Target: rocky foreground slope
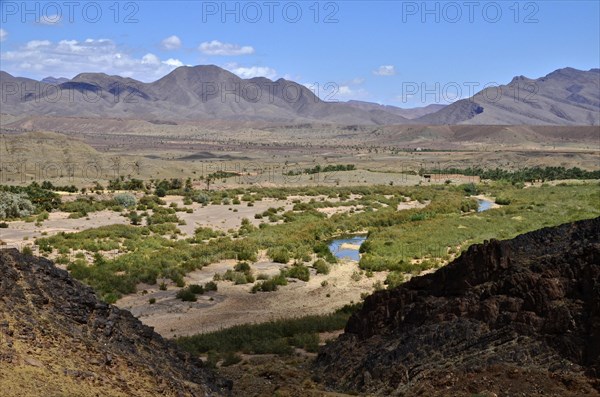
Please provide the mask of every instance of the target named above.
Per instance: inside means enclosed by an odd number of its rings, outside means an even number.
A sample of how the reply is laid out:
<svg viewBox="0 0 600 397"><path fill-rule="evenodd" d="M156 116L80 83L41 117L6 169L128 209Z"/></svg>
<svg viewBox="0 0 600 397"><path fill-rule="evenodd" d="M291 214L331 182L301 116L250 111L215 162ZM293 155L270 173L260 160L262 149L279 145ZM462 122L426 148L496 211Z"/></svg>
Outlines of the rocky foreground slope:
<svg viewBox="0 0 600 397"><path fill-rule="evenodd" d="M197 360L182 352L125 311L99 301L91 289L72 279L67 272L57 268L48 260L23 255L15 250L0 250L0 394L5 397L52 396L213 396L226 395L230 385L216 377Z"/></svg>
<svg viewBox="0 0 600 397"><path fill-rule="evenodd" d="M396 289L378 292L366 299L363 308L350 318L343 335L323 349L317 358L315 372L320 379L336 390L365 392L380 395L471 396L475 395L498 396L598 396L600 390L600 217L528 233L507 241L492 241L473 246L450 265L432 274L416 278Z"/></svg>

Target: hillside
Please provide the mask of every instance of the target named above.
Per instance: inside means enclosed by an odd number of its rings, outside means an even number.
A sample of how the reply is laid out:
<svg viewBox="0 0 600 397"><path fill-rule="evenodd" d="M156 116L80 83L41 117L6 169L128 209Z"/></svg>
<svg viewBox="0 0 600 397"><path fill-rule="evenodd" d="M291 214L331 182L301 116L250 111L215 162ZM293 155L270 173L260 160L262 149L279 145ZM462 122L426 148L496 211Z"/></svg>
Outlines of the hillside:
<svg viewBox="0 0 600 397"><path fill-rule="evenodd" d="M387 105L382 105L374 103L354 100L349 100L347 104L356 108L371 111L382 111L392 113L410 120L425 116L425 115L434 113L444 108L447 105L433 104L421 107L411 108L403 108Z"/></svg>
<svg viewBox="0 0 600 397"><path fill-rule="evenodd" d="M183 352L136 319L130 313L99 301L91 289L72 279L66 271L58 269L48 260L23 255L15 250L0 250L0 378L0 388L4 397L53 396L211 396L226 395L230 385L216 376L199 361Z"/></svg>
<svg viewBox="0 0 600 397"><path fill-rule="evenodd" d="M442 124L509 125L600 125L600 69L585 71L570 68L560 69L536 80L517 75L509 84L483 90L470 98L458 101L448 106L436 105L407 109L360 101L336 102L323 101L304 85L285 79L272 80L262 77L243 79L224 69L211 64L192 67L179 67L157 81L145 83L133 79L99 73L82 73L70 80L49 77L39 82L31 79L15 77L5 72L0 72L0 94L3 98L3 113L15 115L111 118L178 121L225 120L233 122L262 121L286 123L320 122L350 125L438 125Z"/></svg>
<svg viewBox="0 0 600 397"><path fill-rule="evenodd" d="M0 92L8 98L3 105L3 113L14 114L90 117L103 117L151 120L220 120L245 121L249 120L282 122L295 121L322 121L345 124L393 124L409 122L404 117L380 110L362 110L346 104L321 101L309 88L295 82L282 79L275 81L265 78L243 79L230 72L213 65L189 67L180 67L155 82L145 83L132 79L98 73L83 73L66 82L55 85L28 79L14 77L5 72L0 72Z"/></svg>
<svg viewBox="0 0 600 397"><path fill-rule="evenodd" d="M530 232L506 241L492 241L472 246L452 263L432 274L415 278L395 289L377 292L366 299L361 310L351 317L342 336L322 349L317 359L315 374L337 390L365 392L385 396L394 395L463 396L482 395L513 396L517 395L590 396L600 393L600 241L600 218Z"/></svg>
<svg viewBox="0 0 600 397"><path fill-rule="evenodd" d="M493 88L488 88L467 99L458 101L434 113L420 117L417 121L426 124L439 124L514 125L600 125L600 68L583 71L571 68L563 68L537 79L533 79L518 75L508 84Z"/></svg>

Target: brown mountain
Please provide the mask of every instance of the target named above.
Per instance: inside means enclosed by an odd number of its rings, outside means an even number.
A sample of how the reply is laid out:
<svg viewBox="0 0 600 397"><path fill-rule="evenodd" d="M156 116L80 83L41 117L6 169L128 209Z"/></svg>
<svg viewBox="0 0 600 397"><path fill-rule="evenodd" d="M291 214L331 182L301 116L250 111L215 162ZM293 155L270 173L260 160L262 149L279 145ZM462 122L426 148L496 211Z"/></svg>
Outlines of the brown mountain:
<svg viewBox="0 0 600 397"><path fill-rule="evenodd" d="M133 79L99 73L83 73L68 81L54 86L28 79L16 78L5 72L0 73L0 88L2 97L7 99L3 105L3 113L13 114L124 118L151 120L197 120L214 119L247 121L256 120L280 122L299 121L320 121L344 124L401 124L409 121L403 117L389 112L361 110L343 103L323 102L306 87L295 82L282 79L275 81L264 78L243 79L217 66L180 67L154 83L143 83Z"/></svg>
<svg viewBox="0 0 600 397"><path fill-rule="evenodd" d="M328 123L373 125L414 124L438 125L443 124L511 125L600 125L600 69L582 71L570 68L560 69L540 79L530 79L522 76L516 77L509 84L481 91L471 98L458 101L448 106L436 105L412 109L405 109L360 101L338 102L324 102L303 85L284 79L273 81L263 77L244 79L214 65L189 67L180 67L155 82L145 83L132 79L98 73L83 73L68 81L50 79L40 82L34 80L14 77L5 72L0 72L0 91L3 113L17 115L42 115L139 119L146 120L218 120L292 122L324 122Z"/></svg>
<svg viewBox="0 0 600 397"><path fill-rule="evenodd" d="M371 395L484 396L598 396L600 389L600 217L531 232L506 241L492 241L472 246L452 263L432 274L414 278L395 289L376 292L365 300L362 309L351 317L342 335L336 341L325 346L317 357L315 374L338 391L362 392Z"/></svg>
<svg viewBox="0 0 600 397"><path fill-rule="evenodd" d="M532 79L522 76L515 77L509 84L483 90L470 98L458 101L434 113L420 117L417 121L424 124L462 124L495 125L600 125L600 68L583 71L571 68L563 68L555 71L542 78Z"/></svg>
<svg viewBox="0 0 600 397"><path fill-rule="evenodd" d="M181 351L171 342L166 341L149 327L144 325L129 312L99 301L92 289L71 278L67 271L58 269L48 260L20 254L16 249L0 250L0 358L0 388L4 397L53 396L211 396L227 395L231 384L218 378L197 359Z"/></svg>
<svg viewBox="0 0 600 397"><path fill-rule="evenodd" d="M360 109L371 111L375 110L378 111L382 111L392 113L410 120L419 118L429 114L434 113L446 107L446 105L438 104L431 104L423 107L409 108L402 108L389 105L383 105L364 101L350 100L347 104Z"/></svg>

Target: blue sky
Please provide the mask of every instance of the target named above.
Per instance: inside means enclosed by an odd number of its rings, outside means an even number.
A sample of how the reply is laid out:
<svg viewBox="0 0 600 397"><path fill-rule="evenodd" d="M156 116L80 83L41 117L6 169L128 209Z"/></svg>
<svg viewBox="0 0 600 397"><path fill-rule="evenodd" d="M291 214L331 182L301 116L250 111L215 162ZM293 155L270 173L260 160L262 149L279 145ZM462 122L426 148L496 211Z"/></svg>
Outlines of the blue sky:
<svg viewBox="0 0 600 397"><path fill-rule="evenodd" d="M114 1L78 2L30 2L23 9L23 2L0 0L0 68L12 74L39 79L50 75L71 78L81 72L101 72L128 76L144 81L156 80L180 65L216 64L244 77L263 75L273 79L286 78L311 86L321 97L332 100L358 99L405 107L420 106L436 102L448 103L459 96L468 97L469 86L509 82L514 76L541 77L558 68L569 66L586 70L600 67L600 1L451 2L371 1L258 1L254 2L150 1L120 1L117 8ZM424 95L424 88L437 93ZM416 87L416 95L405 95Z"/></svg>

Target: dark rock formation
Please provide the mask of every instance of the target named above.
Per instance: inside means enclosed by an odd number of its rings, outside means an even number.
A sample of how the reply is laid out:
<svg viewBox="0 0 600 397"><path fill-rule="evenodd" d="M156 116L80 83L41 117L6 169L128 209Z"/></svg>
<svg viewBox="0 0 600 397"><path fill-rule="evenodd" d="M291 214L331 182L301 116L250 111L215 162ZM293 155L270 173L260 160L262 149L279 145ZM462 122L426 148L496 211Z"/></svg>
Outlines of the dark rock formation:
<svg viewBox="0 0 600 397"><path fill-rule="evenodd" d="M432 274L416 278L395 289L378 292L367 298L362 309L352 316L339 339L323 348L316 361L317 376L334 388L386 395L471 395L485 392L500 396L529 395L600 395L600 217L528 233L507 241L493 241L471 247L452 263Z"/></svg>
<svg viewBox="0 0 600 397"><path fill-rule="evenodd" d="M3 396L65 396L70 395L87 396L209 396L226 395L230 384L218 378L197 359L183 352L132 316L129 312L99 301L92 289L71 278L68 272L57 268L49 260L23 255L14 250L0 250L0 386Z"/></svg>

